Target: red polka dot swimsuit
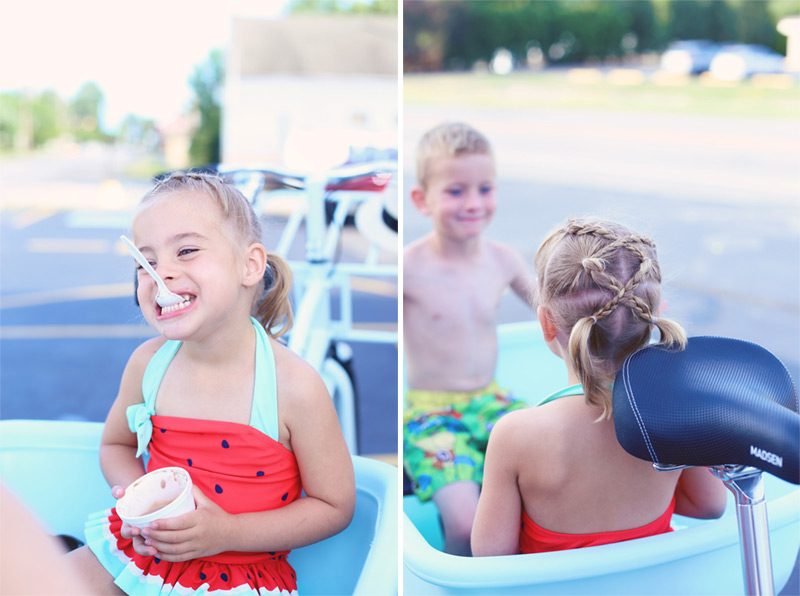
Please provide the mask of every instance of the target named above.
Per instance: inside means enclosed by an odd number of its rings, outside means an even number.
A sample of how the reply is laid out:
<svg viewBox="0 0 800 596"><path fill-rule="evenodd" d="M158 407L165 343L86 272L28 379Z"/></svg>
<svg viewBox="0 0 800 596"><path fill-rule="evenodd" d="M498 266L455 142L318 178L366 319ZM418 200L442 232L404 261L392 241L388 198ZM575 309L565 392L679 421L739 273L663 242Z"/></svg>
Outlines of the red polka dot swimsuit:
<svg viewBox="0 0 800 596"><path fill-rule="evenodd" d="M189 471L193 482L207 496L230 514L277 509L299 499L302 489L299 471L294 454L277 441L277 406L274 359L268 338L262 326L254 320L257 335L255 391L250 425L154 415L153 408L159 383L181 343L169 341L151 358L143 379L145 402L129 409L128 416L131 429L138 434L140 452L149 447L148 471L170 466L179 466ZM260 553L230 552L174 564L154 557L144 557L134 552L131 541L120 537L121 522L114 509L91 516L86 528L87 543L121 588L128 594L195 594L199 593L274 594L296 594L296 574L287 560L288 551Z"/></svg>

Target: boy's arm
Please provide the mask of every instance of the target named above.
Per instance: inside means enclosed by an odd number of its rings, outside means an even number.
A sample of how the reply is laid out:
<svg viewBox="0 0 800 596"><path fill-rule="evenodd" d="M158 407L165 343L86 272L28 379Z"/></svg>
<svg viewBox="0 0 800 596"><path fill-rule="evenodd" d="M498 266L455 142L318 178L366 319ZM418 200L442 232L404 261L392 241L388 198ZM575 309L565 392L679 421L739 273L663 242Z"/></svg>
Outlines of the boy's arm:
<svg viewBox="0 0 800 596"><path fill-rule="evenodd" d="M473 556L488 556L518 554L522 503L517 482L517 473L515 461L514 436L515 432L514 411L500 419L491 432L486 453L483 484L471 536L471 547Z"/></svg>
<svg viewBox="0 0 800 596"><path fill-rule="evenodd" d="M537 305L537 298L538 290L537 279L527 266L521 255L509 247L505 247L505 251L504 258L510 270L510 280L509 285L516 295L534 309Z"/></svg>

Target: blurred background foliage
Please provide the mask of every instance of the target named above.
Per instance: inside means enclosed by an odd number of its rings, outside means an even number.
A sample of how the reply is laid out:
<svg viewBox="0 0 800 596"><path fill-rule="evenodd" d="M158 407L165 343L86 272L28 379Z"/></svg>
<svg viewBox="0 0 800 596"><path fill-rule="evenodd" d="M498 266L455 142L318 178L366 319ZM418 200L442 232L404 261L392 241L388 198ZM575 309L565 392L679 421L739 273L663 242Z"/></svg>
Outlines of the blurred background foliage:
<svg viewBox="0 0 800 596"><path fill-rule="evenodd" d="M194 164L216 163L220 161L221 145L222 100L224 78L224 70L225 56L221 50L212 50L206 62L195 68L190 80L194 98L193 103L193 108L199 116L199 122L191 140L189 151L190 157Z"/></svg>
<svg viewBox="0 0 800 596"><path fill-rule="evenodd" d="M23 154L43 148L53 141L64 140L78 143L97 142L109 144L122 143L156 151L160 142L155 120L129 114L115 131L105 130L102 117L105 98L102 88L98 83L90 81L83 84L73 97L65 99L51 89L40 91L23 90L0 93L0 155ZM222 103L222 88L224 84L224 53L220 50L212 50L204 62L196 66L188 82L193 92L189 112L193 114L198 124L192 134L190 154L195 165L218 160L220 148L220 130Z"/></svg>
<svg viewBox="0 0 800 596"><path fill-rule="evenodd" d="M777 33L777 20L800 11L797 0L555 0L548 1L504 0L481 1L463 0L438 1L405 0L403 4L403 52L404 72L415 72L471 69L478 63L488 62L499 47L511 51L516 63L527 63L532 53L544 57L549 64L591 63L661 52L670 41L691 39L762 44L785 54L786 38Z"/></svg>
<svg viewBox="0 0 800 596"><path fill-rule="evenodd" d="M335 14L339 13L354 14L392 14L396 15L398 10L398 0L292 0L288 10L293 14L308 13L318 13Z"/></svg>
<svg viewBox="0 0 800 596"><path fill-rule="evenodd" d="M42 149L56 140L80 143L94 142L132 145L144 151L158 153L162 140L162 133L156 121L130 113L115 130L107 130L102 121L105 97L100 83L88 80L72 98L64 98L52 89L36 90L25 89L0 93L0 157L28 153ZM192 166L219 162L223 98L225 54L222 49L214 49L208 55L205 61L195 66L188 83L192 90L192 98L186 112L194 124L191 135L189 153ZM285 7L286 14L398 14L398 0L290 0ZM163 164L155 164L156 169Z"/></svg>

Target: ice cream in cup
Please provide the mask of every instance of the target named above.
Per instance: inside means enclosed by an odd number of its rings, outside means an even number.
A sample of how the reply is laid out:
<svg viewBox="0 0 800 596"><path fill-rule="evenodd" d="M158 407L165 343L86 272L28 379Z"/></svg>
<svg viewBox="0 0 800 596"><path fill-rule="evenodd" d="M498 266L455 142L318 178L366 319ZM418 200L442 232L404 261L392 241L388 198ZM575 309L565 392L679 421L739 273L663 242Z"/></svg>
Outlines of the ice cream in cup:
<svg viewBox="0 0 800 596"><path fill-rule="evenodd" d="M192 481L188 472L180 467L166 467L158 469L139 478L125 489L125 494L116 502L116 511L122 521L136 527L147 527L153 520L175 517L194 510L195 504L192 492Z"/></svg>

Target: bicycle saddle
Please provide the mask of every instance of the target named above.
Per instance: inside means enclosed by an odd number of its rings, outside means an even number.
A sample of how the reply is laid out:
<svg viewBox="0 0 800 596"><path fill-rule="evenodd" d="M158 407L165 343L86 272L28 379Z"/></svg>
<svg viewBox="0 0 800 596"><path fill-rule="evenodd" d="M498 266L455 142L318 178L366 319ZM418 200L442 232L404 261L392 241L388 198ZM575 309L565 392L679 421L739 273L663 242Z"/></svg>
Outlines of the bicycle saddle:
<svg viewBox="0 0 800 596"><path fill-rule="evenodd" d="M776 357L762 347L746 341L716 337L697 337L689 339L686 350L671 349L652 344L628 356L616 377L613 393L613 413L617 438L623 449L636 457L662 465L711 466L734 465L753 466L794 484L800 484L800 419L796 389L788 371Z"/></svg>

